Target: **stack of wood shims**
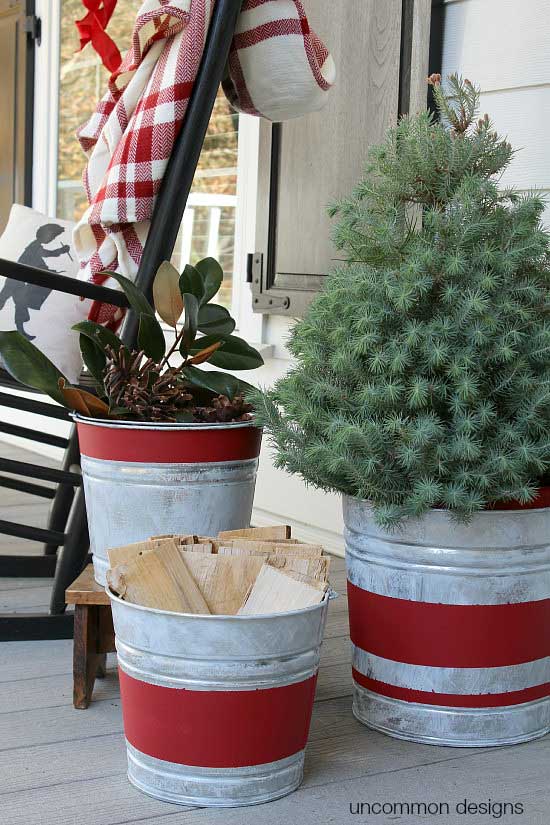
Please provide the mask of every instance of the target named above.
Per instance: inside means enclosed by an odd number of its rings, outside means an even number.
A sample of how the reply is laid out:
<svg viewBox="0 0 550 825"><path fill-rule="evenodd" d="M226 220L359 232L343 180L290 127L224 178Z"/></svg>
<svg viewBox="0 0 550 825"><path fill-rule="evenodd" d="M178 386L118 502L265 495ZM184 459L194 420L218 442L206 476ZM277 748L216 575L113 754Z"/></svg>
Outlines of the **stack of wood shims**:
<svg viewBox="0 0 550 825"><path fill-rule="evenodd" d="M320 603L327 589L330 558L325 555L321 546L301 543L291 538L290 527L282 525L220 532L216 538L192 535L172 535L154 536L148 540L108 550L110 568L106 576L110 589L123 600L149 607L184 613L230 615L256 615L287 612Z"/></svg>

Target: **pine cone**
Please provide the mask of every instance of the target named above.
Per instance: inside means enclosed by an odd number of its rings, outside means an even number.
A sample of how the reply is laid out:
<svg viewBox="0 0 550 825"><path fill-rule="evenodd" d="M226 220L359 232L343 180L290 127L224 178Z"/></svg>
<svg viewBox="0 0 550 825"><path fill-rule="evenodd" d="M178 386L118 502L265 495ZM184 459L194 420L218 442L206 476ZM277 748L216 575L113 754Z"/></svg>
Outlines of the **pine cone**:
<svg viewBox="0 0 550 825"><path fill-rule="evenodd" d="M158 421L175 421L177 412L189 407L192 396L181 383L180 375L177 368L168 368L162 373L159 365L149 358L144 361L144 351L128 352L124 347L116 351L109 347L106 350L107 360L104 378L104 386L111 407L126 408L130 414L141 420Z"/></svg>
<svg viewBox="0 0 550 825"><path fill-rule="evenodd" d="M227 396L223 395L214 398L210 407L197 407L194 412L195 418L199 421L209 423L214 423L236 421L245 421L251 419L252 405L245 402L242 395L236 395L231 401Z"/></svg>

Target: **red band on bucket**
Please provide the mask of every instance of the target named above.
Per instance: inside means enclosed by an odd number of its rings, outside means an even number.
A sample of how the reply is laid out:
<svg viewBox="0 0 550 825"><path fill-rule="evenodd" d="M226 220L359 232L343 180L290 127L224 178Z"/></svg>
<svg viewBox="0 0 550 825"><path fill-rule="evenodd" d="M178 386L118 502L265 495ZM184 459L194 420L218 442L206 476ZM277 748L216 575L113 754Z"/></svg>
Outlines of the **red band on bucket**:
<svg viewBox="0 0 550 825"><path fill-rule="evenodd" d="M77 426L81 454L91 458L115 461L158 463L205 463L252 459L259 456L262 432L260 428L252 426L238 427L214 427L205 429L181 430L124 428L124 426L103 427L78 421Z"/></svg>
<svg viewBox="0 0 550 825"><path fill-rule="evenodd" d="M352 671L355 682L370 691L387 697L404 701L446 707L480 708L501 707L522 704L550 696L550 683L534 686L527 688L503 693L487 694L448 694L417 690L389 684L370 678L353 668Z"/></svg>
<svg viewBox="0 0 550 825"><path fill-rule="evenodd" d="M493 667L519 664L550 656L550 599L536 601L487 605L454 605L414 601L382 596L362 589L348 582L350 633L352 642L365 651L393 661L438 667Z"/></svg>
<svg viewBox="0 0 550 825"><path fill-rule="evenodd" d="M536 509L550 507L550 487L544 486L539 489L534 499L528 503L522 504L517 501L497 502L491 504L487 506L487 510L496 510L500 511L505 510L515 510Z"/></svg>
<svg viewBox="0 0 550 825"><path fill-rule="evenodd" d="M200 767L227 768L264 764L288 757L304 749L307 741L314 699L316 675L304 681L285 686L259 690L229 691L197 691L164 687L137 680L119 669L125 735L130 744L139 751L156 758L174 763Z"/></svg>

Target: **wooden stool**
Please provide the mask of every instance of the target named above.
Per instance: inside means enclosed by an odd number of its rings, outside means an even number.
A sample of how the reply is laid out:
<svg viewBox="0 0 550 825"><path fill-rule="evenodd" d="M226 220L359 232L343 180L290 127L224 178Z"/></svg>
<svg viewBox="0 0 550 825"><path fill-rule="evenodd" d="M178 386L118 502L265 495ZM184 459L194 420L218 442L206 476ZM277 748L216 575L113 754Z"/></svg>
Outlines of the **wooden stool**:
<svg viewBox="0 0 550 825"><path fill-rule="evenodd" d="M75 708L86 709L90 703L96 677L104 678L106 670L106 654L115 650L114 635L110 602L105 590L94 581L93 567L90 563L66 591L66 602L75 606L73 661L73 704Z"/></svg>

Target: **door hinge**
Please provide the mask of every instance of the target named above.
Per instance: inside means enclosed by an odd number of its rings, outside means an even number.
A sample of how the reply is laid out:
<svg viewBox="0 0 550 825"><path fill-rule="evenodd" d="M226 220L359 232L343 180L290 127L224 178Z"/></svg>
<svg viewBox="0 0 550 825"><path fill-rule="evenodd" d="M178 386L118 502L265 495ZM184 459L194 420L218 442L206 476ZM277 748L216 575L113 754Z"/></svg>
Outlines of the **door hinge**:
<svg viewBox="0 0 550 825"><path fill-rule="evenodd" d="M37 45L40 45L41 37L41 19L35 14L25 15L23 22L23 30L29 35L30 39L36 41Z"/></svg>
<svg viewBox="0 0 550 825"><path fill-rule="evenodd" d="M274 294L274 291L264 288L263 254L259 252L249 253L247 257L247 265L246 278L247 282L251 284L252 290L253 310L257 312L268 312L275 309L281 309L288 310L290 306L290 299L288 296L280 297Z"/></svg>

